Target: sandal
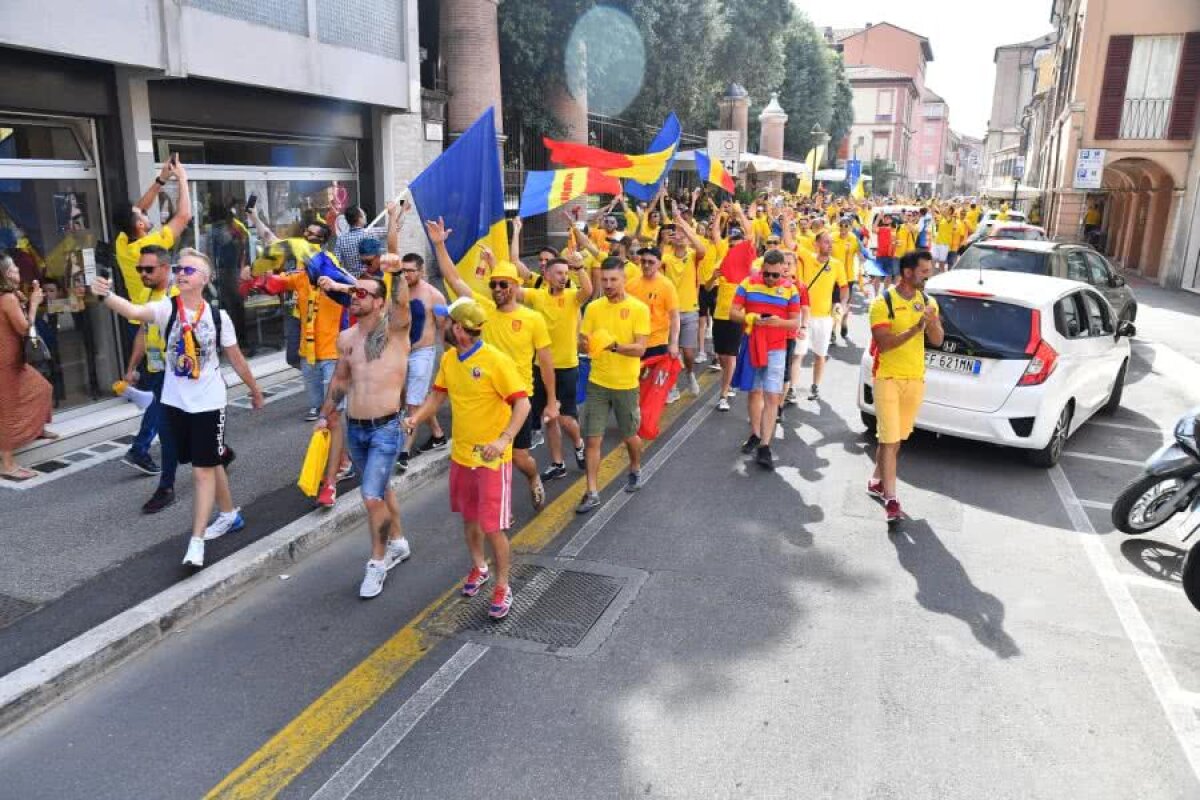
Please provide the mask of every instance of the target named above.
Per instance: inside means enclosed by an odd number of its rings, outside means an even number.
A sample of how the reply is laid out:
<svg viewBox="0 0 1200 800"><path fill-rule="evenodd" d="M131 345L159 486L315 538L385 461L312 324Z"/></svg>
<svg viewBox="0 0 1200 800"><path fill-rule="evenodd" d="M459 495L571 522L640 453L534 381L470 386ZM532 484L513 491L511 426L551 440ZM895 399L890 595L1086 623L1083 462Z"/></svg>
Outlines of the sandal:
<svg viewBox="0 0 1200 800"><path fill-rule="evenodd" d="M61 438L61 435L52 431L43 428L43 431L36 437L41 440L57 440Z"/></svg>
<svg viewBox="0 0 1200 800"><path fill-rule="evenodd" d="M38 477L39 473L24 467L17 467L16 471L0 473L0 478L14 482L20 482L32 479Z"/></svg>

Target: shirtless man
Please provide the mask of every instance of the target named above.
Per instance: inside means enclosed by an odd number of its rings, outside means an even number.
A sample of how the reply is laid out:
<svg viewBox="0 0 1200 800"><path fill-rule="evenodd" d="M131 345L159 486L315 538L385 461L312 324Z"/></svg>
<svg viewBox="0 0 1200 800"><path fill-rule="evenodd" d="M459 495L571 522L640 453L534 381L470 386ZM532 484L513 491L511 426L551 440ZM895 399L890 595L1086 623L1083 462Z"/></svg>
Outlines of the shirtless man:
<svg viewBox="0 0 1200 800"><path fill-rule="evenodd" d="M425 279L423 257L411 252L403 255L399 272L407 284L409 297L422 303L425 308L425 323L419 340L413 344L409 357L404 402L410 417L423 404L429 392L433 377L437 343L444 335L446 318L434 316L434 306L446 306L447 300L443 293ZM430 437L414 452L415 431L406 435L405 445L399 454L398 469L402 472L407 469L410 457L418 452L426 452L447 447L447 439L437 417L429 418ZM399 223L403 216L392 216L393 203L389 203L388 253L398 254Z"/></svg>
<svg viewBox="0 0 1200 800"><path fill-rule="evenodd" d="M393 278L391 299L384 281L366 276L356 281L349 312L357 318L357 324L339 334L337 344L339 358L316 427L324 430L336 416L339 403L348 395L346 443L352 459L362 477L361 494L368 514L372 551L360 589L360 598L371 598L380 594L389 569L410 558L410 546L402 532L398 502L388 483L402 442L399 405L406 378L410 351L409 334L411 319L407 281ZM401 259L393 253L380 257L384 271L394 274L401 270Z"/></svg>

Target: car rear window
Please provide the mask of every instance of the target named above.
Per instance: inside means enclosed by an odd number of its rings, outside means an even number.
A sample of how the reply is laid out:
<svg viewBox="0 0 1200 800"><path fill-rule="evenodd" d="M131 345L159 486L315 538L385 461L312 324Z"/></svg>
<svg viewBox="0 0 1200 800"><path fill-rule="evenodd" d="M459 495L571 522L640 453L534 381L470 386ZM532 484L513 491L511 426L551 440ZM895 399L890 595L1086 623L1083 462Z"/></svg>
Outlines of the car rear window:
<svg viewBox="0 0 1200 800"><path fill-rule="evenodd" d="M1043 238L1041 234L1038 230L1031 228L1008 228L995 231L992 238L998 239L1021 240L1040 240Z"/></svg>
<svg viewBox="0 0 1200 800"><path fill-rule="evenodd" d="M1031 309L985 298L963 297L939 292L936 296L947 340L955 342L959 353L1004 359L1027 358L1026 349L1030 336L1032 317Z"/></svg>
<svg viewBox="0 0 1200 800"><path fill-rule="evenodd" d="M1047 254L999 247L986 247L977 245L967 249L956 261L954 269L981 269L1044 275L1049 273L1049 265Z"/></svg>

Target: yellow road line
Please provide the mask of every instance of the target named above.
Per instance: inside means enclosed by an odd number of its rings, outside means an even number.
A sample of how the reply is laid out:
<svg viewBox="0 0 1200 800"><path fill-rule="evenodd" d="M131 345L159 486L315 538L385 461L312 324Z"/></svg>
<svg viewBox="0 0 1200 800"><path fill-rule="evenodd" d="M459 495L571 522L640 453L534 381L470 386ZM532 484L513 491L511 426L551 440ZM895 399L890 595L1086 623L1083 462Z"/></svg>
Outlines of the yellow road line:
<svg viewBox="0 0 1200 800"><path fill-rule="evenodd" d="M205 795L205 800L257 800L274 797L307 768L351 725L419 661L438 639L418 629L459 590L454 585L421 611L390 638L332 686ZM581 477L511 539L514 549L523 552L538 552L564 530L574 516L574 508L586 484ZM618 444L602 461L598 484L602 491L629 465L624 445ZM664 433L693 402L689 398L669 407L663 415L661 429ZM706 375L701 378L704 389L713 381Z"/></svg>

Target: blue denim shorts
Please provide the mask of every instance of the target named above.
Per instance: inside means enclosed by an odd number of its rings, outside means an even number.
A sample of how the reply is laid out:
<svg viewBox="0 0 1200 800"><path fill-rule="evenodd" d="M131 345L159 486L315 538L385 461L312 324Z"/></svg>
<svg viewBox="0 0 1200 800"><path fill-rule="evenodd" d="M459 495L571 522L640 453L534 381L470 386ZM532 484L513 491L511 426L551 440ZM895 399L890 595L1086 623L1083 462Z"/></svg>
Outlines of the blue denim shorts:
<svg viewBox="0 0 1200 800"><path fill-rule="evenodd" d="M400 450L404 440L398 415L386 423L378 426L363 423L348 418L346 428L346 445L355 468L361 476L361 494L364 499L383 499Z"/></svg>
<svg viewBox="0 0 1200 800"><path fill-rule="evenodd" d="M752 388L751 391L763 391L774 394L782 394L787 362L787 352L785 348L768 351L768 361L765 367L755 368Z"/></svg>

